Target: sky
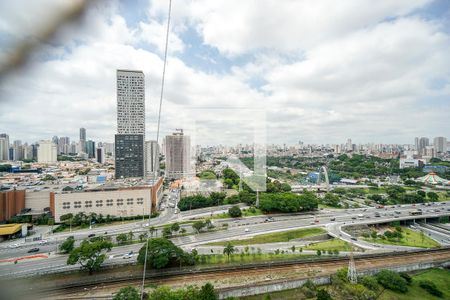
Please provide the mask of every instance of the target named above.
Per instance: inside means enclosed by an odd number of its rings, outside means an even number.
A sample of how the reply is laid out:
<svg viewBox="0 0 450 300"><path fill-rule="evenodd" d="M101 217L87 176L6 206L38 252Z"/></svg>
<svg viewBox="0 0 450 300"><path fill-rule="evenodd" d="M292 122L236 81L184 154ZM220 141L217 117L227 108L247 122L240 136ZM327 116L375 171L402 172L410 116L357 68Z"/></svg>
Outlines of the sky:
<svg viewBox="0 0 450 300"><path fill-rule="evenodd" d="M164 95L162 107L160 138L181 127L198 143L204 145L249 143L262 137L270 144L294 144L299 142L320 144L345 143L349 137L356 143L413 143L415 136L450 136L450 2L446 0L296 0L173 0ZM146 140L156 139L156 126L159 106L168 6L168 0L94 1L79 20L61 27L53 38L43 42L30 56L26 64L0 78L0 133L9 133L10 139L32 142L57 136L67 136L77 141L80 127L87 128L87 139L111 142L117 130L116 117L116 69L135 69L144 71L146 83ZM53 20L76 5L78 1L51 0L17 1L0 1L0 66L5 64L21 43L39 40L39 33Z"/></svg>

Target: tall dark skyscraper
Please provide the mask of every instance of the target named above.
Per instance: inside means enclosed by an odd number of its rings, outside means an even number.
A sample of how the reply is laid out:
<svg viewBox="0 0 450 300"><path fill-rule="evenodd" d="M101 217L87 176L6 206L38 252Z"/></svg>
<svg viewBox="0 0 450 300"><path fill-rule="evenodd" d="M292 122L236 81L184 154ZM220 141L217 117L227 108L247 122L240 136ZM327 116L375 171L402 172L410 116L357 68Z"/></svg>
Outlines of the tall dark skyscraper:
<svg viewBox="0 0 450 300"><path fill-rule="evenodd" d="M142 71L122 70L117 70L117 133L115 136L115 177L119 178L140 177L144 177L144 148L145 126L145 79Z"/></svg>

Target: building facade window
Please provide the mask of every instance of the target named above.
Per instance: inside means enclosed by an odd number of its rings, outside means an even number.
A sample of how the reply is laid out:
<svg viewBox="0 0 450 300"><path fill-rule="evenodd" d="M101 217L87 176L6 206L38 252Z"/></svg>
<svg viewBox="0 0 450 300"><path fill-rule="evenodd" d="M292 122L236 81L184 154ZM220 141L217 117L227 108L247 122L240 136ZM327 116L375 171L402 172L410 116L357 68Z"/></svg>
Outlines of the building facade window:
<svg viewBox="0 0 450 300"><path fill-rule="evenodd" d="M81 208L81 201L75 201L74 204L74 208Z"/></svg>
<svg viewBox="0 0 450 300"><path fill-rule="evenodd" d="M137 204L138 204L142 205L143 203L143 198L137 198Z"/></svg>
<svg viewBox="0 0 450 300"><path fill-rule="evenodd" d="M65 209L70 209L70 202L63 202L62 204L62 208Z"/></svg>
<svg viewBox="0 0 450 300"><path fill-rule="evenodd" d="M113 199L107 199L106 202L106 206L113 206Z"/></svg>
<svg viewBox="0 0 450 300"><path fill-rule="evenodd" d="M127 205L133 205L134 199L132 198L128 198L127 201Z"/></svg>
<svg viewBox="0 0 450 300"><path fill-rule="evenodd" d="M102 207L103 205L103 200L96 200L96 207Z"/></svg>
<svg viewBox="0 0 450 300"><path fill-rule="evenodd" d="M122 206L123 204L123 199L117 199L116 202L117 206Z"/></svg>
<svg viewBox="0 0 450 300"><path fill-rule="evenodd" d="M85 207L88 208L92 207L92 201L85 201Z"/></svg>

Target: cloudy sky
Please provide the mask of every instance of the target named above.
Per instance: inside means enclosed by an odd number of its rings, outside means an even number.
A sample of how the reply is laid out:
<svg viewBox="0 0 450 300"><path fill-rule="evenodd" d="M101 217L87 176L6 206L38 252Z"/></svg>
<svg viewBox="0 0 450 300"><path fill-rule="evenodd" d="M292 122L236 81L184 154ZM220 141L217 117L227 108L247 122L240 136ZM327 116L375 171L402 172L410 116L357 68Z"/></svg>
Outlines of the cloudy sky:
<svg viewBox="0 0 450 300"><path fill-rule="evenodd" d="M202 144L233 144L251 141L254 127L267 132L268 143L343 143L349 137L355 142L412 143L414 136L450 136L450 5L448 0L376 0L173 0L165 91L162 110L161 134L165 135L177 128L184 128ZM30 57L25 66L0 78L0 132L7 132L12 140L19 139L30 142L50 138L54 135L78 139L78 128L86 127L88 138L98 141L113 141L116 128L115 70L121 68L143 70L146 77L146 113L147 139L154 139L159 99L168 4L168 0L96 1L77 22L60 28L54 38L43 43ZM20 43L33 41L48 24L72 6L77 1L0 1L0 57L3 65Z"/></svg>

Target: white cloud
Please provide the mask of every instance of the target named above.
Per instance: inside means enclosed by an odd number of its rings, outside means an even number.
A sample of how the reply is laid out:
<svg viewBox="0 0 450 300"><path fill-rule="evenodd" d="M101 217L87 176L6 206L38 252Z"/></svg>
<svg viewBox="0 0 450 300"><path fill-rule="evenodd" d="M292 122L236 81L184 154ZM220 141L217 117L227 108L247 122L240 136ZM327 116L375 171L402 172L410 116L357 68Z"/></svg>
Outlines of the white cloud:
<svg viewBox="0 0 450 300"><path fill-rule="evenodd" d="M250 108L264 109L267 113L268 141L276 143L303 141L312 142L340 142L351 136L355 141L404 142L416 135L449 135L448 103L441 100L427 106L427 100L450 95L450 73L449 36L441 29L438 21L424 21L410 13L430 2L425 0L377 1L347 1L338 3L329 0L312 2L296 1L174 1L161 130L163 136L176 128L188 126L195 118L206 144L209 138L219 142L222 135L225 143L245 142L250 129L245 118L225 122L223 107L231 114ZM112 141L116 128L115 70L121 68L143 70L146 76L147 130L150 139L154 137L159 99L167 7L167 0L152 1L148 9L148 19L136 22L136 27L131 27L116 5L104 2L91 8L79 24L65 28L54 42L43 46L33 57L33 64L2 83L0 89L0 128L16 139L32 141L57 135L76 137L79 126L87 128L89 138ZM191 41L181 39L188 28L197 30L206 45L217 48L231 63L229 72L207 72L196 66L184 54ZM12 34L11 28L0 23L0 34ZM20 12L18 20L34 13L27 9ZM445 83L441 89L432 86L437 79ZM18 7L4 7L14 12ZM239 58L250 56L243 62Z"/></svg>

